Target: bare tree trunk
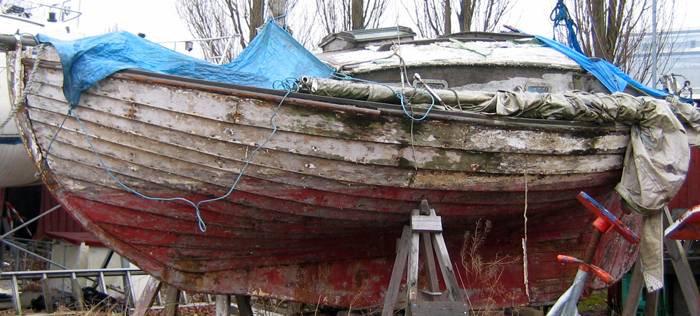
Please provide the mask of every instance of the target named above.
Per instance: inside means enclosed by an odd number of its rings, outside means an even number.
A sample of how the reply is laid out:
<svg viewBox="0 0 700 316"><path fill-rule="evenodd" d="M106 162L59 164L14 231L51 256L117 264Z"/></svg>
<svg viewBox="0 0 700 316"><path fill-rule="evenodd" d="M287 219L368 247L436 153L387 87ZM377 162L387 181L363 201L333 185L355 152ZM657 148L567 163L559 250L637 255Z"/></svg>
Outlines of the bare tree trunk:
<svg viewBox="0 0 700 316"><path fill-rule="evenodd" d="M413 7L404 6L417 28L420 35L427 38L452 33L452 11L456 11L460 32L477 31L493 32L502 18L513 6L517 0L413 0Z"/></svg>
<svg viewBox="0 0 700 316"><path fill-rule="evenodd" d="M451 22L452 12L450 0L445 0L443 1L444 7L444 14L445 18L444 25L444 34L450 34L452 33L451 28Z"/></svg>
<svg viewBox="0 0 700 316"><path fill-rule="evenodd" d="M240 35L239 38L239 42L242 48L244 49L249 41L250 37L246 38L244 35L244 25L248 30L250 35L249 27L250 23L246 16L242 13L248 10L245 6L245 3L240 3L235 0L225 0L225 5L228 10L228 15L232 24L233 32ZM200 27L210 22L208 19L214 18L218 20L215 15L214 17L205 17L200 21L197 22L197 26ZM225 21L220 23L225 24Z"/></svg>
<svg viewBox="0 0 700 316"><path fill-rule="evenodd" d="M264 21L264 0L253 0L250 12L249 36L249 41L252 41L257 34L257 27L263 25Z"/></svg>
<svg viewBox="0 0 700 316"><path fill-rule="evenodd" d="M271 13L276 23L286 30L286 20L285 16L287 9L287 0L271 0L269 4Z"/></svg>
<svg viewBox="0 0 700 316"><path fill-rule="evenodd" d="M606 7L605 0L588 0L588 6L590 9L590 14L592 18L592 30L594 35L593 50L595 56L612 62L611 55L612 55L610 42L614 39L609 38L608 27L613 28L616 26L607 24L610 22L609 16L606 12ZM611 2L615 2L615 0L611 0Z"/></svg>
<svg viewBox="0 0 700 316"><path fill-rule="evenodd" d="M317 15L320 20L320 25L325 29L325 33L328 34L357 29L373 28L378 27L381 16L386 12L386 8L389 0L315 0L317 11Z"/></svg>
<svg viewBox="0 0 700 316"><path fill-rule="evenodd" d="M351 7L351 19L352 29L355 30L360 29L364 29L365 27L364 23L363 0L352 0Z"/></svg>
<svg viewBox="0 0 700 316"><path fill-rule="evenodd" d="M472 21L474 14L474 6L478 0L460 0L460 12L458 15L460 28L460 32L467 32L471 30Z"/></svg>

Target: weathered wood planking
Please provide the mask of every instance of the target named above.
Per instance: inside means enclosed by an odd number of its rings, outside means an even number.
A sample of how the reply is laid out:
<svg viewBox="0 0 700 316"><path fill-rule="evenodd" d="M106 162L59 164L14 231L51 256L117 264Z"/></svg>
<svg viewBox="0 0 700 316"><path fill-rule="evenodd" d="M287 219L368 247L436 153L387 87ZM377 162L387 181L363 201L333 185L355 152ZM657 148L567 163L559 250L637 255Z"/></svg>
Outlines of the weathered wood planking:
<svg viewBox="0 0 700 316"><path fill-rule="evenodd" d="M85 92L75 112L85 126L85 133L74 118L68 118L48 152L44 154L69 109L61 90L62 73L56 63L44 62L20 119L22 132L37 165L49 163L43 179L68 211L103 242L159 279L188 291L259 296L330 305L363 307L380 304L389 282L397 237L422 199L427 199L443 220L445 239L460 281L476 307L493 299L498 304L549 304L565 290L575 273L575 267L564 267L556 262L556 254L581 256L594 218L574 199L581 189L614 207L613 187L619 180L629 130L610 125L490 117L435 111L436 118L414 123L387 104L378 109L355 107L340 99L317 101L295 93L286 100L274 120L279 130L251 161L236 188L226 199L201 205L201 217L207 225L207 232L200 232L194 206L178 201L153 201L133 195L109 177L84 136L86 132L109 170L124 184L154 198L184 197L196 202L226 194L255 150L273 131L269 120L282 97L276 92L126 71L110 76ZM477 220L488 220L494 225L478 254L486 261L506 258L497 289L491 281L468 278L459 254L466 230L474 231ZM615 251L599 252L597 258L603 268L614 266L613 275L619 277L632 263L637 250L614 239L603 242ZM525 295L521 243L527 189L529 298ZM629 226L639 227L639 218L629 217Z"/></svg>

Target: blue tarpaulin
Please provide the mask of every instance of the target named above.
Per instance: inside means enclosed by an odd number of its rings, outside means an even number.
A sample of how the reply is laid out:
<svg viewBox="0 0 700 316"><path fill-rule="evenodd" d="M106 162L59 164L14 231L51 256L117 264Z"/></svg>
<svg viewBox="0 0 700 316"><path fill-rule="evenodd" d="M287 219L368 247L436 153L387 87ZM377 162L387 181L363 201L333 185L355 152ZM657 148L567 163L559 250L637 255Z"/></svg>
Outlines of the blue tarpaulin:
<svg viewBox="0 0 700 316"><path fill-rule="evenodd" d="M664 97L668 95L667 91L651 88L631 78L617 67L611 63L602 59L592 59L556 41L541 36L533 35L538 39L552 48L564 54L578 63L586 70L595 76L611 93L618 92L623 92L628 85L630 85L639 90L651 96L660 97Z"/></svg>
<svg viewBox="0 0 700 316"><path fill-rule="evenodd" d="M63 90L67 100L73 105L77 104L80 98L80 93L102 79L115 72L126 69L137 69L159 73L264 88L272 88L275 81L306 76L329 78L332 72L331 68L324 64L275 23L269 21L245 50L231 64L217 65L173 51L160 45L124 31L113 32L108 34L71 41L62 41L39 34L38 39L42 42L50 42L59 53L64 73L64 81Z"/></svg>

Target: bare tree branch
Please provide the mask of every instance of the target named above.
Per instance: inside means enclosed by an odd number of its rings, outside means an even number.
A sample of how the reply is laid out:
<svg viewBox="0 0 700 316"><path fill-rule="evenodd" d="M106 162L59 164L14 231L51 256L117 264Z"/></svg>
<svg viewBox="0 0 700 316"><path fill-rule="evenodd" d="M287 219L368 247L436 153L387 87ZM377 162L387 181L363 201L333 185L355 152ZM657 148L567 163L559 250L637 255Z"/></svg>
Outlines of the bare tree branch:
<svg viewBox="0 0 700 316"><path fill-rule="evenodd" d="M379 26L380 19L386 10L388 4L388 0L316 0L316 4L321 24L326 34L336 33L356 29L375 28Z"/></svg>
<svg viewBox="0 0 700 316"><path fill-rule="evenodd" d="M658 50L654 53L650 44L650 31L652 27L651 9L651 0L572 0L568 6L573 9L573 18L579 29L579 38L582 49L586 55L602 58L614 64L640 82L646 82L650 80L653 53L660 57L664 52L673 51L675 39L671 36L670 29L674 19L675 0L667 1L659 1L657 24L658 36L657 34ZM671 67L668 58L657 58L661 62L657 68L662 72Z"/></svg>
<svg viewBox="0 0 700 316"><path fill-rule="evenodd" d="M190 33L197 38L203 39L208 38L228 37L241 32L236 32L236 28L227 14L231 11L223 9L223 3L213 2L205 0L177 0L176 6L179 15L185 22ZM222 58L226 61L232 60L233 54L230 49L228 56L222 56L226 48L226 41L212 41L210 44L203 47L204 58L211 61L216 61L215 59Z"/></svg>
<svg viewBox="0 0 700 316"><path fill-rule="evenodd" d="M422 37L428 38L451 33L452 29L452 19L453 13L456 15L460 32L475 31L495 31L504 15L513 7L517 0L414 0L410 7L404 4L404 7Z"/></svg>
<svg viewBox="0 0 700 316"><path fill-rule="evenodd" d="M408 14L413 23L416 27L419 35L424 38L432 38L441 35L451 33L451 5L449 0L415 0L411 7L410 7L403 3L404 8Z"/></svg>
<svg viewBox="0 0 700 316"><path fill-rule="evenodd" d="M314 2L309 1L287 0L287 15L294 18L286 19L287 29L297 41L310 50L314 48L318 43L319 38L323 36L317 22L318 18L319 18L317 12L319 11Z"/></svg>
<svg viewBox="0 0 700 316"><path fill-rule="evenodd" d="M459 20L460 32L474 31L480 31L491 32L496 31L503 16L511 10L518 0L458 0L459 5L453 6L459 10L456 13Z"/></svg>

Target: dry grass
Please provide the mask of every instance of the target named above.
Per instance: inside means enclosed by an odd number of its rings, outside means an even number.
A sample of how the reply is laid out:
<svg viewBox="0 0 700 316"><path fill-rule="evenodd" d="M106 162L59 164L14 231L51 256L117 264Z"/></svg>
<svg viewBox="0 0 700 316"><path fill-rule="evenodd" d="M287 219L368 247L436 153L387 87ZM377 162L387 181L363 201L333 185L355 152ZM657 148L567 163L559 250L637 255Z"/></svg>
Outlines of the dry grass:
<svg viewBox="0 0 700 316"><path fill-rule="evenodd" d="M485 243L486 239L492 228L492 224L490 220L482 221L480 218L476 223L474 231L465 231L463 242L460 252L461 263L466 272L465 279L466 283L471 284L479 284L482 289L479 295L483 303L478 310L472 309L472 315L491 315L496 311L495 306L500 302L514 301L517 294L506 290L501 284L500 280L505 266L518 262L521 257L505 256L500 256L497 254L495 258L491 260L485 260L480 253L480 250ZM517 309L518 306L511 306L511 309Z"/></svg>

